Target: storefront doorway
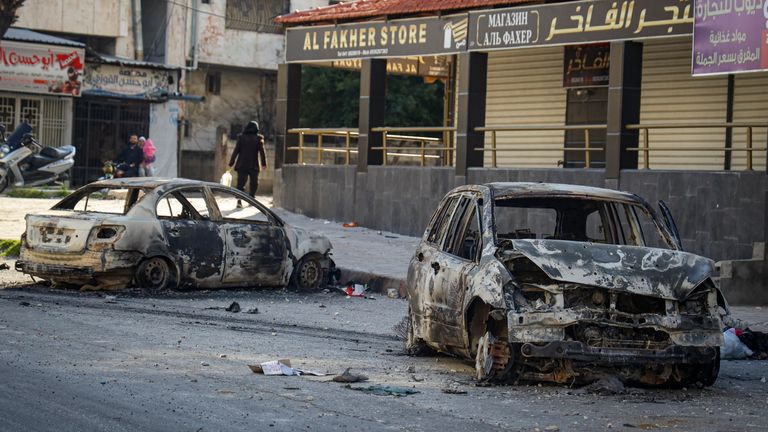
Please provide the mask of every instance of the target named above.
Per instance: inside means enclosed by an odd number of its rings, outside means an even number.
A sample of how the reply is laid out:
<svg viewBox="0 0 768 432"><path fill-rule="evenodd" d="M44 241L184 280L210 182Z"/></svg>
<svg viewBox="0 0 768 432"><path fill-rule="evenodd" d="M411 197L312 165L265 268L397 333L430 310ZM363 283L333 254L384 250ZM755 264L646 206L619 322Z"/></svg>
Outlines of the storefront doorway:
<svg viewBox="0 0 768 432"><path fill-rule="evenodd" d="M606 124L607 120L608 94L608 87L588 87L584 88L572 88L567 90L566 125L593 125ZM585 148L585 135L583 130L570 130L565 133L565 148ZM564 167L569 168L585 168L585 152L579 151L566 151L564 157ZM589 134L590 148L606 148L606 130L590 130ZM600 151L590 152L590 168L605 168L605 151Z"/></svg>
<svg viewBox="0 0 768 432"><path fill-rule="evenodd" d="M72 180L73 184L80 185L86 184L95 180L102 176L103 161L112 160L128 141L131 134L148 136L150 103L141 101L116 100L94 97L84 97L75 103L74 135L73 140L77 149L76 162L73 169Z"/></svg>

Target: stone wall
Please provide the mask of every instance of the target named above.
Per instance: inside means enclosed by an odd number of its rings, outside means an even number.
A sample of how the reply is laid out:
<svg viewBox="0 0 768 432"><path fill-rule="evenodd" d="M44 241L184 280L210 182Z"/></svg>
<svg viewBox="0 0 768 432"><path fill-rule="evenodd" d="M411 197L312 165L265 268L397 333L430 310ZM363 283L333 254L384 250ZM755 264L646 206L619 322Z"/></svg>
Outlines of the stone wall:
<svg viewBox="0 0 768 432"><path fill-rule="evenodd" d="M636 170L622 171L620 181L605 180L602 170L530 169L470 169L466 178L455 176L453 168L387 167L371 166L367 173L357 173L355 166L308 166L286 165L275 174L275 205L310 216L340 221L357 221L360 225L407 235L420 236L440 199L450 190L464 183L483 183L499 181L534 181L578 184L619 189L639 194L655 207L657 200L664 200L673 212L686 250L718 260L752 258L753 244L766 241L766 192L768 188L768 175L758 172L699 172Z"/></svg>

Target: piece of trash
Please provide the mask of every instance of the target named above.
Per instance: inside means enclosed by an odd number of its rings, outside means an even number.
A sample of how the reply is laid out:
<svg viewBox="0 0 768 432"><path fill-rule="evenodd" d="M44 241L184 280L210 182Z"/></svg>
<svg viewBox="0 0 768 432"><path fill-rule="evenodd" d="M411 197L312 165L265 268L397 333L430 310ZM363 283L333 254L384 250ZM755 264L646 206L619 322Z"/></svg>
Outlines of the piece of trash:
<svg viewBox="0 0 768 432"><path fill-rule="evenodd" d="M289 359L281 359L261 363L256 365L248 365L252 372L272 376L278 375L293 376L307 375L320 376L326 376L325 373L308 370L305 370L291 367L291 363Z"/></svg>
<svg viewBox="0 0 768 432"><path fill-rule="evenodd" d="M767 381L766 382L766 377L762 377L760 381L762 382L760 383L766 383Z"/></svg>
<svg viewBox="0 0 768 432"><path fill-rule="evenodd" d="M350 297L358 297L365 298L365 293L368 289L369 286L355 283L350 283L345 287L339 288L343 293Z"/></svg>
<svg viewBox="0 0 768 432"><path fill-rule="evenodd" d="M245 311L244 312L244 313L249 314L258 314L259 312L258 308L254 307L255 308L250 308Z"/></svg>
<svg viewBox="0 0 768 432"><path fill-rule="evenodd" d="M416 375L412 375L411 378L413 381L417 382L421 382L425 381L425 378L417 377Z"/></svg>
<svg viewBox="0 0 768 432"><path fill-rule="evenodd" d="M624 394L626 390L623 383L615 376L611 375L602 375L598 380L587 386L580 389L576 390L575 394L591 393L601 395L611 395Z"/></svg>
<svg viewBox="0 0 768 432"><path fill-rule="evenodd" d="M272 336L276 336L278 334L276 332L272 332L271 334Z"/></svg>
<svg viewBox="0 0 768 432"><path fill-rule="evenodd" d="M342 226L345 228L352 228L357 227L359 226L357 222L355 221L350 221L352 222L344 223Z"/></svg>
<svg viewBox="0 0 768 432"><path fill-rule="evenodd" d="M409 388L393 386L383 385L374 385L366 387L353 387L350 385L345 386L352 390L360 391L373 394L379 396L388 396L403 397L409 395L420 393L419 391Z"/></svg>
<svg viewBox="0 0 768 432"><path fill-rule="evenodd" d="M228 312L236 313L240 312L241 309L239 303L235 302L233 302L224 310Z"/></svg>
<svg viewBox="0 0 768 432"><path fill-rule="evenodd" d="M30 306L30 303L25 301L23 301L19 303L19 305L24 306Z"/></svg>
<svg viewBox="0 0 768 432"><path fill-rule="evenodd" d="M377 231L378 236L379 235L382 235L383 234L382 231L378 230L380 231Z"/></svg>
<svg viewBox="0 0 768 432"><path fill-rule="evenodd" d="M411 365L407 367L406 372L409 373L415 373L416 371L415 366L413 365Z"/></svg>
<svg viewBox="0 0 768 432"><path fill-rule="evenodd" d="M227 355L225 354L220 354L219 357L220 358L222 359L227 358Z"/></svg>
<svg viewBox="0 0 768 432"><path fill-rule="evenodd" d="M10 267L7 263L3 263L1 264L0 265L0 270L9 270L10 268Z"/></svg>
<svg viewBox="0 0 768 432"><path fill-rule="evenodd" d="M343 373L334 377L332 381L336 382L345 383L353 383L363 381L368 381L368 376L350 373L350 368L347 368Z"/></svg>
<svg viewBox="0 0 768 432"><path fill-rule="evenodd" d="M446 387L441 390L443 393L450 394L464 395L468 393L466 392L468 391L460 389L456 387Z"/></svg>
<svg viewBox="0 0 768 432"><path fill-rule="evenodd" d="M211 365L207 362L203 361L199 364L201 364L201 366L209 366Z"/></svg>
<svg viewBox="0 0 768 432"><path fill-rule="evenodd" d="M387 294L389 298L396 299L400 297L399 294L398 290L394 288L390 288L387 290Z"/></svg>
<svg viewBox="0 0 768 432"><path fill-rule="evenodd" d="M325 219L324 224L330 224L331 222L327 220L326 221Z"/></svg>
<svg viewBox="0 0 768 432"><path fill-rule="evenodd" d="M319 308L325 308L327 307L323 304L321 304L320 303Z"/></svg>
<svg viewBox="0 0 768 432"><path fill-rule="evenodd" d="M247 365L254 373L260 373L271 376L274 375L284 375L288 376L299 375L292 367L289 359L281 359L261 363L257 365Z"/></svg>
<svg viewBox="0 0 768 432"><path fill-rule="evenodd" d="M397 239L400 237L396 236L390 235L385 235L385 238L393 239Z"/></svg>
<svg viewBox="0 0 768 432"><path fill-rule="evenodd" d="M753 351L748 348L739 338L739 334L743 332L738 329L730 328L723 333L724 339L724 345L720 347L721 355L721 359L730 359L728 360L743 359L753 355Z"/></svg>

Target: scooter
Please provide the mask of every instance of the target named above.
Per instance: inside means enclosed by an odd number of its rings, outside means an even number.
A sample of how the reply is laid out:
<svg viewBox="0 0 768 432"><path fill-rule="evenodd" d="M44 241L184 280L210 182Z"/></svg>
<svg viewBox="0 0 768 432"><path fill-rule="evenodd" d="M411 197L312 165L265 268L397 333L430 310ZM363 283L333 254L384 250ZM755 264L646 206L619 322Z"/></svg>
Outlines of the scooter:
<svg viewBox="0 0 768 432"><path fill-rule="evenodd" d="M43 147L31 135L32 127L26 123L21 123L6 140L5 135L5 127L0 124L0 194L9 186L36 186L67 179L69 170L73 167L76 150L74 146L51 147Z"/></svg>

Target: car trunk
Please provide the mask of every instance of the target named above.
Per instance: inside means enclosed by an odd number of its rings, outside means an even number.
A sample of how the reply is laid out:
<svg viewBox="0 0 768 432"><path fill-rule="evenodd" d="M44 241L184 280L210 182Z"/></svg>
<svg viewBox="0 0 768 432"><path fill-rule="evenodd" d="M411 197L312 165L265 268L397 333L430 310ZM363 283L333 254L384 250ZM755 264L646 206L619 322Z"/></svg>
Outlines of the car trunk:
<svg viewBox="0 0 768 432"><path fill-rule="evenodd" d="M82 213L59 210L54 210L41 214L26 215L26 238L27 244L30 248L49 252L66 253L75 253L83 251L87 246L89 235L93 228L100 225L104 220L116 216L112 214Z"/></svg>

